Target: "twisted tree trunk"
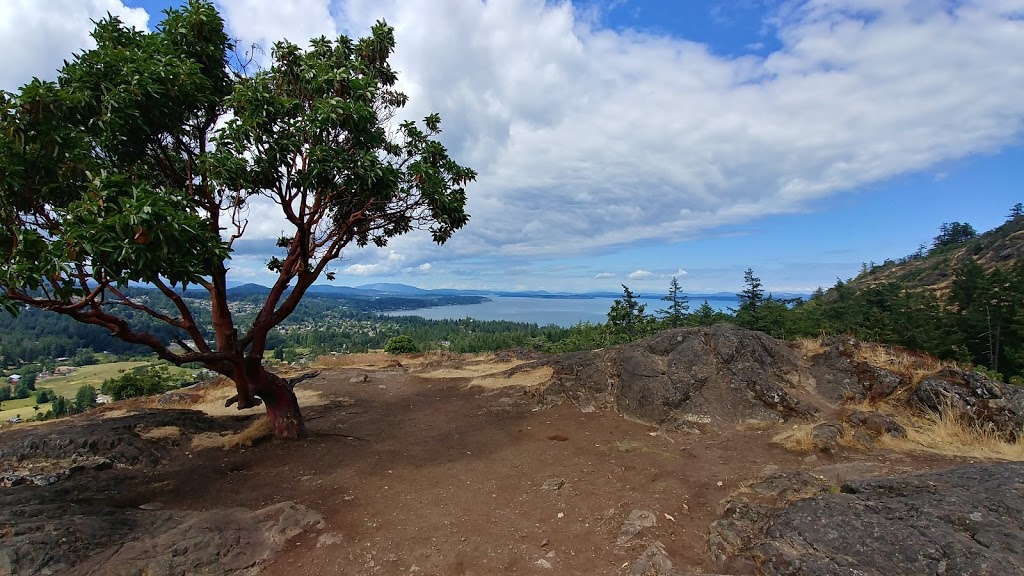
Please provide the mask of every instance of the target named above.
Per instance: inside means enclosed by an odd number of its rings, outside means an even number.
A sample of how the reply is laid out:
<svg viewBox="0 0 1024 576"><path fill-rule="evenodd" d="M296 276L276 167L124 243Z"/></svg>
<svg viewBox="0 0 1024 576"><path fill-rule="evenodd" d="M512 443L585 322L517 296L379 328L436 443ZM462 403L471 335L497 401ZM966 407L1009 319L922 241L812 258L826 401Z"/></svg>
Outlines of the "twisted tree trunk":
<svg viewBox="0 0 1024 576"><path fill-rule="evenodd" d="M297 439L307 436L303 418L293 389L288 382L276 375L261 368L260 373L255 382L254 394L262 399L266 405L267 417L273 427L275 437L285 439Z"/></svg>
<svg viewBox="0 0 1024 576"><path fill-rule="evenodd" d="M266 370L259 358L247 358L244 363L236 368L232 377L236 385L236 395L226 401L225 405L229 406L237 402L240 410L259 405L261 402L266 405L266 414L273 427L275 437L282 439L298 439L306 436L304 421L294 391L294 385L312 375L305 375L290 382Z"/></svg>

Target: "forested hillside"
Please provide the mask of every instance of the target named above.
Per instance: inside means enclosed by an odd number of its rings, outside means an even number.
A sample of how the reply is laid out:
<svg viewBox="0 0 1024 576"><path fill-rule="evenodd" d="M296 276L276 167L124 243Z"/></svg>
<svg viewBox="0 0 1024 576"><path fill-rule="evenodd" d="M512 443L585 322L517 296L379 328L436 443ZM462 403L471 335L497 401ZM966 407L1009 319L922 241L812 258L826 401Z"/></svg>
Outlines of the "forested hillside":
<svg viewBox="0 0 1024 576"><path fill-rule="evenodd" d="M1024 375L1024 209L1018 204L1012 208L1003 225L979 235L968 223L942 223L929 248L921 247L915 254L879 265L866 264L861 274L847 282L839 281L827 290L819 290L808 301L748 297L735 317L738 323L783 338L843 333L865 340L898 345L985 369L1005 380Z"/></svg>
<svg viewBox="0 0 1024 576"><path fill-rule="evenodd" d="M945 223L940 226L939 233L932 242L930 248L923 244L916 253L897 259L889 259L880 264L871 263L865 264L863 272L850 283L859 289L885 282L897 282L911 289L929 289L940 292L948 291L954 278L954 270L970 263L979 265L985 273L998 269L1007 272L1024 260L1024 208L1019 204L1012 208L1004 224L983 234L978 235L970 224L957 222Z"/></svg>
<svg viewBox="0 0 1024 576"><path fill-rule="evenodd" d="M794 308L794 314L819 323L824 331L847 332L868 340L897 344L985 368L1006 378L1024 374L1024 207L1018 203L1012 208L1003 225L979 235L968 223L942 223L930 249L921 248L915 254L879 265L868 264L862 273L848 283L839 282L827 292L819 293L808 302Z"/></svg>

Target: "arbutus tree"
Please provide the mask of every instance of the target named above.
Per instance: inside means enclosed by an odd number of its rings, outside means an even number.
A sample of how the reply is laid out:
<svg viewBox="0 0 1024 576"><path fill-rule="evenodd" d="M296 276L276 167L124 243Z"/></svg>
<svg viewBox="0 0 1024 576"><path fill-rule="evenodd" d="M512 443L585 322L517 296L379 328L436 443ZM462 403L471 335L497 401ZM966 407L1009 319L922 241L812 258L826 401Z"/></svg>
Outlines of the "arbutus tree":
<svg viewBox="0 0 1024 576"><path fill-rule="evenodd" d="M452 160L437 140L441 119L433 113L420 124L395 119L408 97L396 89L397 76L387 61L396 46L392 28L379 21L366 39L314 39L307 50L287 42L275 43L268 66L251 74L228 64L235 49L215 8L207 1L190 0L183 8L168 10L161 25L152 33L133 30L112 16L95 24L95 47L66 61L56 82L33 80L17 93L0 92L0 301L11 314L28 305L106 328L121 340L150 347L159 357L176 364L198 363L233 380L238 394L228 401L243 409L264 403L277 437L296 438L306 433L292 383L263 368L268 333L292 313L309 288L348 247L385 246L390 238L424 228L439 245L467 223L465 187L477 174ZM227 277L234 244L246 231L248 210L258 198L276 204L286 231L268 265L277 278L251 323L237 326L228 297ZM172 343L132 322L139 315L168 324L181 336ZM186 287L202 287L202 316ZM145 297L127 288L130 283L150 286Z"/></svg>

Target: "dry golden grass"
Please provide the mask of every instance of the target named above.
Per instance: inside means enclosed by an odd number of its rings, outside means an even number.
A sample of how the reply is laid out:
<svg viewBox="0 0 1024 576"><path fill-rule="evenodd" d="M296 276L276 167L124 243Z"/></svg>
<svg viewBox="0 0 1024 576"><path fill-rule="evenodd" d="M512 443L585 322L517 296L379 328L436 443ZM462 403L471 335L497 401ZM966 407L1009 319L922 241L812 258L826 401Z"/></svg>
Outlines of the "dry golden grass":
<svg viewBox="0 0 1024 576"><path fill-rule="evenodd" d="M824 352L826 348L824 344L824 336L820 336L816 338L800 338L793 343L805 358L808 358Z"/></svg>
<svg viewBox="0 0 1024 576"><path fill-rule="evenodd" d="M772 442L781 446L791 451L804 453L807 452L812 452L817 449L811 437L811 429L821 422L815 422L811 423L799 423L779 433L772 438Z"/></svg>
<svg viewBox="0 0 1024 576"><path fill-rule="evenodd" d="M490 389L497 389L509 387L520 387L531 388L540 386L548 382L553 374L553 369L550 367L542 367L529 370L525 370L512 374L502 375L498 374L479 377L473 379L468 386L480 387Z"/></svg>
<svg viewBox="0 0 1024 576"><path fill-rule="evenodd" d="M236 406L225 407L225 401L236 393L233 381L226 378L220 378L200 388L196 388L192 393L202 398L197 402L190 402L179 404L170 403L158 404L154 398L150 404L150 408L187 408L201 411L211 416L224 416L244 414L257 414L264 411L265 407L261 405L239 411ZM307 407L325 404L328 400L319 392L301 388L295 393L301 407ZM281 374L282 377L290 377L286 374Z"/></svg>
<svg viewBox="0 0 1024 576"><path fill-rule="evenodd" d="M226 450L242 447L249 447L261 440L273 436L273 426L267 418L258 418L246 428L236 433L214 433L210 432L194 435L189 449L196 450L215 448Z"/></svg>
<svg viewBox="0 0 1024 576"><path fill-rule="evenodd" d="M105 418L115 418L129 415L136 412L133 410L121 408L117 408L99 412L100 417Z"/></svg>
<svg viewBox="0 0 1024 576"><path fill-rule="evenodd" d="M921 353L916 353L877 344L863 344L857 347L857 358L876 367L890 370L900 375L907 381L907 385L898 390L895 396L897 400L905 400L905 396L925 377L935 373L944 367L945 363L934 357Z"/></svg>
<svg viewBox="0 0 1024 576"><path fill-rule="evenodd" d="M460 378L478 378L497 374L511 369L523 363L515 361L511 362L499 362L492 359L479 361L451 367L429 368L425 371L417 374L422 378L435 379Z"/></svg>
<svg viewBox="0 0 1024 576"><path fill-rule="evenodd" d="M176 438L182 435L181 429L175 426L163 426L140 432L140 436L144 439L151 440L158 440Z"/></svg>
<svg viewBox="0 0 1024 576"><path fill-rule="evenodd" d="M976 427L963 420L955 410L945 409L940 413L922 417L918 416L909 421L901 422L907 428L907 438L899 439L883 436L881 443L882 447L898 451L914 451L984 460L1024 461L1024 441L1010 442L992 430Z"/></svg>
<svg viewBox="0 0 1024 576"><path fill-rule="evenodd" d="M479 360L485 360L492 356L465 355L441 350L436 351L430 351L422 353L402 356L401 361L403 366L412 371L416 371L438 366L453 365L458 365L464 362Z"/></svg>
<svg viewBox="0 0 1024 576"><path fill-rule="evenodd" d="M895 438L884 434L872 446L897 452L918 452L979 460L1024 461L1024 441L1010 442L993 431L976 427L965 421L954 410L944 409L940 414L920 415L905 409L899 410L888 404L881 403L874 405L861 404L850 407L856 409L877 410L895 418L907 431L906 438ZM816 448L811 438L811 431L819 422L797 424L773 437L772 442L796 452L814 452ZM843 446L856 449L871 449L856 442L848 427L844 425L844 433L838 443Z"/></svg>

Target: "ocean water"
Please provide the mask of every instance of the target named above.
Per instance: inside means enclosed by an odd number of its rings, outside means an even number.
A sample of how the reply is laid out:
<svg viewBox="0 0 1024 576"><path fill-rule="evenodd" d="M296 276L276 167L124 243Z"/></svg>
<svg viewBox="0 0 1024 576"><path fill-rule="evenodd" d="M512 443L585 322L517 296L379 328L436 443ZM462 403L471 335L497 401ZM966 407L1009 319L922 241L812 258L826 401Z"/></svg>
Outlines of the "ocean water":
<svg viewBox="0 0 1024 576"><path fill-rule="evenodd" d="M462 319L467 317L479 320L502 320L546 325L553 324L566 327L582 322L601 323L607 321L607 314L615 299L609 298L567 299L489 296L490 301L476 304L447 306L386 312L385 314L395 316L418 316L429 319ZM708 299L709 304L718 311L738 307L738 301L734 298ZM666 308L668 303L663 300L640 298L639 303L646 305L646 313L655 314L657 310ZM690 310L694 310L702 304L703 299L689 298Z"/></svg>

